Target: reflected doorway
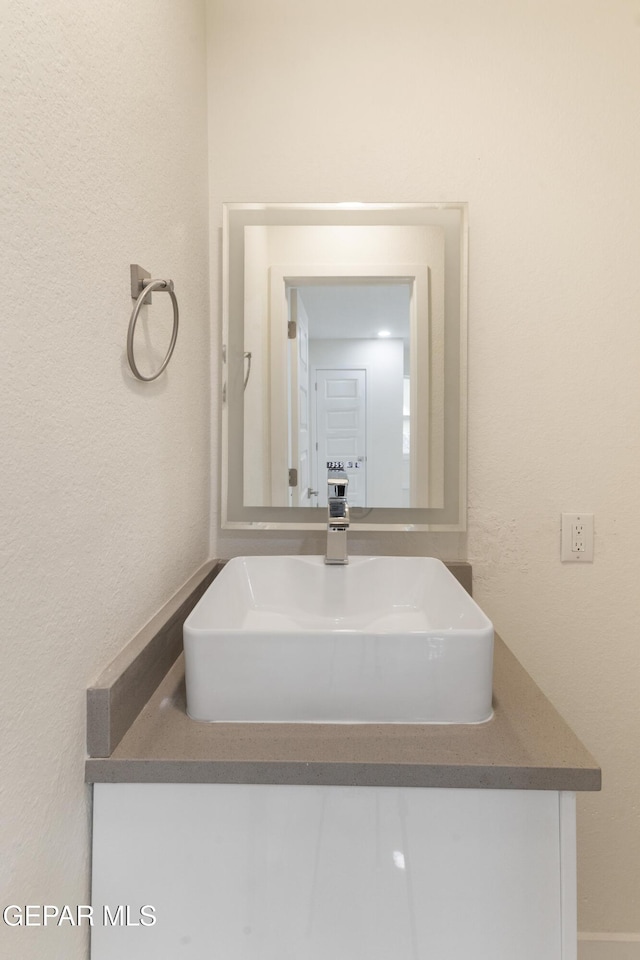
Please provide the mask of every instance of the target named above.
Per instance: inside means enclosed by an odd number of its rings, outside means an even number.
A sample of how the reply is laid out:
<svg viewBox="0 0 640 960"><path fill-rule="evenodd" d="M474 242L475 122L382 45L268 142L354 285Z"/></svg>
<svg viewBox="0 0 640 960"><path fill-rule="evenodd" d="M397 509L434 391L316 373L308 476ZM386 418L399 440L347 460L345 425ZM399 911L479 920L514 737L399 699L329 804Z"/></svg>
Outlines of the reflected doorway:
<svg viewBox="0 0 640 960"><path fill-rule="evenodd" d="M343 463L349 477L349 503L355 507L402 507L410 503L411 455L406 398L411 376L411 321L413 278L308 278L287 281L288 319L288 353L289 461L293 466L288 503L301 506L327 506L326 473L328 463Z"/></svg>

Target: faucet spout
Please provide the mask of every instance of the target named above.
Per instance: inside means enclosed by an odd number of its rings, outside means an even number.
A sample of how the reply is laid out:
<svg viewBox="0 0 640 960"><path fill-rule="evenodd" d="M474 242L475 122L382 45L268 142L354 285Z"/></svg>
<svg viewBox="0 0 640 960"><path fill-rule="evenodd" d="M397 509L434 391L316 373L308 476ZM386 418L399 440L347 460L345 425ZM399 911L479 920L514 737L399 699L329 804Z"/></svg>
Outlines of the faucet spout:
<svg viewBox="0 0 640 960"><path fill-rule="evenodd" d="M347 537L347 531L349 527L349 508L347 498L348 477L343 470L328 470L328 510L326 564L348 564Z"/></svg>

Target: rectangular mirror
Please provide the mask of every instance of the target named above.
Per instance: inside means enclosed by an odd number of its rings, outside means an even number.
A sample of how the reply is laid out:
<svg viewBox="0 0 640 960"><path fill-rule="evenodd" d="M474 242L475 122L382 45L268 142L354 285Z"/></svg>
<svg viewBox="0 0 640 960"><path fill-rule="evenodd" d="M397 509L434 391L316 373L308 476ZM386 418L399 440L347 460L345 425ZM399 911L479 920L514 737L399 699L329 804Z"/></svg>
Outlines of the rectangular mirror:
<svg viewBox="0 0 640 960"><path fill-rule="evenodd" d="M464 203L384 204L228 204L223 209L223 404L222 523L224 528L314 529L326 526L326 477L328 464L341 464L349 475L350 526L364 530L464 530L466 521L466 365L467 209Z"/></svg>

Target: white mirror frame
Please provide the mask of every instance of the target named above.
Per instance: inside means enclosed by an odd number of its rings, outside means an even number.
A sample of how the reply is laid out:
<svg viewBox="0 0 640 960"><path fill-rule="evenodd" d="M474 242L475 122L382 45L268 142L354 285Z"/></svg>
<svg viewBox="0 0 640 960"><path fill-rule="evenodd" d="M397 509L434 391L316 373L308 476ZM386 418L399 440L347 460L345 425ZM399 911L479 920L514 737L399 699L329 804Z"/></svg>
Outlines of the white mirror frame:
<svg viewBox="0 0 640 960"><path fill-rule="evenodd" d="M244 378L243 345L244 316L243 289L244 265L242 233L246 224L279 224L308 225L334 223L363 225L370 222L400 225L442 223L444 218L458 217L458 228L454 244L449 236L445 257L445 285L447 300L445 323L445 437L444 507L424 508L364 508L352 511L351 526L355 531L458 532L466 530L467 344L468 231L467 203L382 204L290 204L224 203L223 210L222 306L223 310L222 365L222 427L221 524L223 529L282 530L321 530L327 527L323 508L244 506L237 497L243 487L242 466L243 434L242 385Z"/></svg>

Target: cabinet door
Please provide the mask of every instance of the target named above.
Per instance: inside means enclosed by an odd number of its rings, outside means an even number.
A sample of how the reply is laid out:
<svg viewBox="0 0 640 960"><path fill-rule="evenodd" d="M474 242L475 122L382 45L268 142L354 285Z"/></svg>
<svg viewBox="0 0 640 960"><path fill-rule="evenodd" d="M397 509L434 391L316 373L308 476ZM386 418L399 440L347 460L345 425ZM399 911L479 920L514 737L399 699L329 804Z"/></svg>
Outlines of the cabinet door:
<svg viewBox="0 0 640 960"><path fill-rule="evenodd" d="M512 960L575 960L575 892L572 831L562 827L563 820L572 823L574 799L554 792L305 786L147 784L99 784L95 786L94 824L92 960L174 960L183 955L193 960ZM142 906L153 906L156 923L146 927L140 918ZM111 917L123 905L116 926L102 923L105 904Z"/></svg>

